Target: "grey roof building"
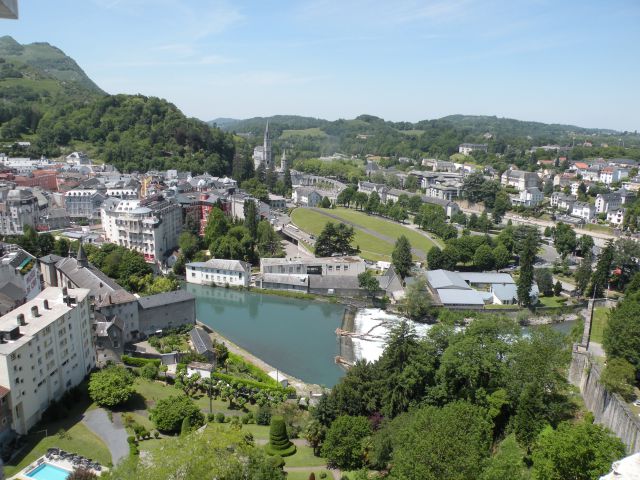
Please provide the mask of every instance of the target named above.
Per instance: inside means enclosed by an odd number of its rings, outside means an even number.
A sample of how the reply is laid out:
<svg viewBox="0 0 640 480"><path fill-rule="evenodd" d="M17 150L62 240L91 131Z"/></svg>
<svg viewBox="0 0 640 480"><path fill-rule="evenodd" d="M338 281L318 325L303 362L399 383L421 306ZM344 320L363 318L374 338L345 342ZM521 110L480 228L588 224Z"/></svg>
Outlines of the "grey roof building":
<svg viewBox="0 0 640 480"><path fill-rule="evenodd" d="M200 327L196 326L190 332L190 339L194 349L197 353L206 357L210 362L215 362L215 352L211 338L209 334L205 330Z"/></svg>

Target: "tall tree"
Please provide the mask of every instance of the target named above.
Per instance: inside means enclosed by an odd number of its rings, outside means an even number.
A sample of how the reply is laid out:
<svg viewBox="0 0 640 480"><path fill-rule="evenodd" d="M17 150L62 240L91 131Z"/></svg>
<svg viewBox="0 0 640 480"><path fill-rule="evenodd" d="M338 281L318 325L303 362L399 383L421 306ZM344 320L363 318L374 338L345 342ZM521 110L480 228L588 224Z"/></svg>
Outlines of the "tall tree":
<svg viewBox="0 0 640 480"><path fill-rule="evenodd" d="M576 249L577 243L575 231L572 227L559 221L553 230L553 236L555 248L558 252L564 258Z"/></svg>
<svg viewBox="0 0 640 480"><path fill-rule="evenodd" d="M527 235L524 240L520 256L520 269L517 284L518 303L526 307L530 307L532 305L531 294L530 295L534 280L534 266L538 243L533 235Z"/></svg>
<svg viewBox="0 0 640 480"><path fill-rule="evenodd" d="M249 231L250 236L254 241L257 239L259 216L255 200L248 199L244 201L243 209L244 219L244 225Z"/></svg>
<svg viewBox="0 0 640 480"><path fill-rule="evenodd" d="M368 269L358 275L358 280L360 288L364 289L367 293L373 297L378 291L380 287L378 279L375 276L372 271Z"/></svg>
<svg viewBox="0 0 640 480"><path fill-rule="evenodd" d="M584 251L582 260L577 268L574 273L574 277L576 284L577 292L582 295L586 292L592 273L592 254L590 249Z"/></svg>
<svg viewBox="0 0 640 480"><path fill-rule="evenodd" d="M406 236L402 235L396 240L394 249L392 253L392 262L396 271L403 280L409 275L413 264L412 260L411 245Z"/></svg>
<svg viewBox="0 0 640 480"><path fill-rule="evenodd" d="M603 296L604 290L608 285L610 278L610 274L614 257L614 245L612 240L609 240L599 256L597 261L596 268L591 278L591 283L589 287L588 294L590 297L595 295L595 298L600 298Z"/></svg>
<svg viewBox="0 0 640 480"><path fill-rule="evenodd" d="M225 235L229 229L229 222L222 210L217 207L213 207L210 211L208 216L204 234L205 242L207 246L211 245L213 241Z"/></svg>
<svg viewBox="0 0 640 480"><path fill-rule="evenodd" d="M625 360L634 366L636 372L640 372L640 300L638 292L627 297L609 314L609 318L604 331L603 340L603 346L607 354L607 358L620 358Z"/></svg>

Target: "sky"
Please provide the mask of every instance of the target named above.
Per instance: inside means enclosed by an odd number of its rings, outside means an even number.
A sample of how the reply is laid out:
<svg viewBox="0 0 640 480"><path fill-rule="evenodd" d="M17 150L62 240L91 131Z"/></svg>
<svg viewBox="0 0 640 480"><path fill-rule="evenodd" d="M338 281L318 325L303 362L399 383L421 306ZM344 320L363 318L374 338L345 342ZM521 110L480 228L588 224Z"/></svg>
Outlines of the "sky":
<svg viewBox="0 0 640 480"><path fill-rule="evenodd" d="M631 131L640 130L640 0L291 0L19 0L20 20L0 22L0 35L9 34L22 43L47 41L70 55L101 88L110 93L138 93L166 98L187 114L207 121L219 117L244 118L282 114L295 114L329 119L350 118L366 113L395 121L416 121L454 114L485 115Z"/></svg>

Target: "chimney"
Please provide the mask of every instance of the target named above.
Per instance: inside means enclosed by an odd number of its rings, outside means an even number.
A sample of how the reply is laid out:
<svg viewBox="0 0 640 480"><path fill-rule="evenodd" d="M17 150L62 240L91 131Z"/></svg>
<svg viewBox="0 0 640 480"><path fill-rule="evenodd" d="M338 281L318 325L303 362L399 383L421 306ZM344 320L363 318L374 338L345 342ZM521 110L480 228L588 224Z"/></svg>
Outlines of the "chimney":
<svg viewBox="0 0 640 480"><path fill-rule="evenodd" d="M34 305L34 306L31 307L31 316L32 318L36 318L39 317L38 307Z"/></svg>
<svg viewBox="0 0 640 480"><path fill-rule="evenodd" d="M49 310L49 303L47 299L46 298L43 302L43 306L44 310Z"/></svg>
<svg viewBox="0 0 640 480"><path fill-rule="evenodd" d="M23 315L22 313L17 315L17 325L20 326L25 326L26 324L24 313Z"/></svg>

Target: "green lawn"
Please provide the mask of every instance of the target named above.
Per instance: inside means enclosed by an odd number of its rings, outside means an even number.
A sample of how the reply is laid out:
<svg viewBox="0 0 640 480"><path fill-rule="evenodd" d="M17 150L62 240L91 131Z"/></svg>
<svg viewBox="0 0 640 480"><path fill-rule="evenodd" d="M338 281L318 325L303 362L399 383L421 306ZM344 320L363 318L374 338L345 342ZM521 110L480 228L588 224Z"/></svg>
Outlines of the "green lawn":
<svg viewBox="0 0 640 480"><path fill-rule="evenodd" d="M326 476L326 480L330 480L333 478L331 472L327 471L328 470L316 469L310 468L309 470L301 471L287 472L287 480L308 480L311 473L314 473L316 480L321 480L320 474L325 472Z"/></svg>
<svg viewBox="0 0 640 480"><path fill-rule="evenodd" d="M322 466L326 465L326 459L321 457L316 457L313 453L313 448L306 446L297 446L297 450L295 454L291 456L284 458L287 467L304 467L308 466L312 467L317 466Z"/></svg>
<svg viewBox="0 0 640 480"><path fill-rule="evenodd" d="M318 127L312 127L314 128L291 130L284 130L281 135L280 139L295 138L303 137L320 138L326 138L327 134Z"/></svg>
<svg viewBox="0 0 640 480"><path fill-rule="evenodd" d="M151 381L141 378L137 378L135 384L136 392L142 396L146 405L151 408L157 401L170 396L181 395L185 394L173 385L166 385L157 381ZM242 410L230 410L228 402L217 399L212 399L212 409L213 413L223 412L226 415L242 415L246 412ZM205 395L200 393L192 398L204 413L209 413L209 398ZM257 406L247 404L246 408L250 411L255 410ZM135 408L144 408L144 405L136 405Z"/></svg>
<svg viewBox="0 0 640 480"><path fill-rule="evenodd" d="M393 247L390 243L382 241L374 236L365 233L360 230L356 229L354 239L354 244L359 246L361 250L360 254L363 258L374 261L382 260L386 261L390 261ZM294 224L306 232L314 235L319 236L326 223L334 220L326 216L312 210L298 208L293 211L291 217Z"/></svg>
<svg viewBox="0 0 640 480"><path fill-rule="evenodd" d="M597 343L602 343L604 329L606 325L608 320L608 316L610 309L605 307L595 307L594 312L591 328L591 335L590 340Z"/></svg>
<svg viewBox="0 0 640 480"><path fill-rule="evenodd" d="M546 307L562 307L566 305L566 297L560 296L555 296L549 297L543 296L538 298L542 305Z"/></svg>
<svg viewBox="0 0 640 480"><path fill-rule="evenodd" d="M409 240L412 246L426 252L435 244L426 237L412 230L397 223L350 209L338 208L327 211L342 219L378 232L395 240L401 235L405 235ZM380 260L389 261L394 247L393 243L382 240L355 227L354 243L360 247L362 257L369 260L376 261ZM306 232L318 236L327 222L335 220L319 212L307 209L298 208L292 212L291 217L294 224Z"/></svg>
<svg viewBox="0 0 640 480"><path fill-rule="evenodd" d="M76 406L67 419L54 422L44 422L33 428L34 433L28 434L26 444L21 452L4 466L6 476L10 477L46 453L47 449L57 447L96 460L104 465L109 465L111 461L111 455L105 444L90 430L81 422L82 414L87 409L87 402ZM62 428L66 432L58 435Z"/></svg>
<svg viewBox="0 0 640 480"><path fill-rule="evenodd" d="M611 227L605 225L595 224L589 224L591 223L584 225L584 229L596 232L611 234L613 233L613 231Z"/></svg>

